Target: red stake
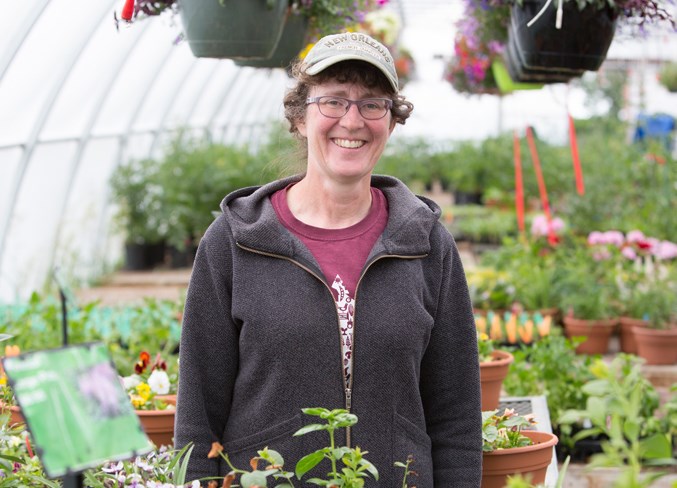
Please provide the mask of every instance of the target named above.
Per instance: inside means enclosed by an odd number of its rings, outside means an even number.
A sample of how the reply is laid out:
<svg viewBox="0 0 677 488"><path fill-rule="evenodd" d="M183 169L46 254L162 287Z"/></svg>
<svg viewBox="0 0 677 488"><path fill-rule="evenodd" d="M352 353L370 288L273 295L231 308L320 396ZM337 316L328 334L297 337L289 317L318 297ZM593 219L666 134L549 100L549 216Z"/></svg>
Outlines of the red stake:
<svg viewBox="0 0 677 488"><path fill-rule="evenodd" d="M527 126L526 131L527 140L530 150L534 167L536 173L539 190L542 205L548 224L548 241L553 245L557 243L557 237L554 232L551 224L552 220L545 182L542 173L541 166L532 130L530 126Z"/></svg>
<svg viewBox="0 0 677 488"><path fill-rule="evenodd" d="M519 138L515 129L513 136L514 161L515 173L515 203L517 216L518 228L520 233L524 233L525 229L524 212L524 199L523 182L520 143Z"/></svg>
<svg viewBox="0 0 677 488"><path fill-rule="evenodd" d="M574 121L570 114L569 116L568 114L570 143L575 176L576 185L577 191L579 195L584 195L585 191L582 170L579 155Z"/></svg>

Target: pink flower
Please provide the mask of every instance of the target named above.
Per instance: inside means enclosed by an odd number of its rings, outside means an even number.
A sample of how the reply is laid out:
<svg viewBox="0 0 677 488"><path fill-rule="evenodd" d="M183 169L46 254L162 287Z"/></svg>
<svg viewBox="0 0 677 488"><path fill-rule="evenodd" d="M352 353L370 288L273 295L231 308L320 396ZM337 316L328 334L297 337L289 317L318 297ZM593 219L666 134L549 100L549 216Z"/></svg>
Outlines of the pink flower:
<svg viewBox="0 0 677 488"><path fill-rule="evenodd" d="M637 230L633 230L633 231L628 232L626 236L626 239L628 243L632 243L646 240L645 236L641 231Z"/></svg>
<svg viewBox="0 0 677 488"><path fill-rule="evenodd" d="M602 233L598 231L592 231L588 236L588 237L587 241L589 245L593 245L604 244L604 237Z"/></svg>
<svg viewBox="0 0 677 488"><path fill-rule="evenodd" d="M663 260L667 260L677 258L677 244L666 240L658 242L652 249L653 253L657 259Z"/></svg>
<svg viewBox="0 0 677 488"><path fill-rule="evenodd" d="M620 248L624 243L625 239L622 232L618 231L610 230L612 231L607 231L603 233L603 238L606 244L610 244Z"/></svg>
<svg viewBox="0 0 677 488"><path fill-rule="evenodd" d="M627 259L634 260L638 257L634 249L631 247L626 246L622 248L621 254L627 258Z"/></svg>
<svg viewBox="0 0 677 488"><path fill-rule="evenodd" d="M547 216L540 214L535 217L532 221L531 230L531 234L535 236L549 236L550 232L557 234L564 228L564 224L563 220L557 217L553 218L548 224Z"/></svg>

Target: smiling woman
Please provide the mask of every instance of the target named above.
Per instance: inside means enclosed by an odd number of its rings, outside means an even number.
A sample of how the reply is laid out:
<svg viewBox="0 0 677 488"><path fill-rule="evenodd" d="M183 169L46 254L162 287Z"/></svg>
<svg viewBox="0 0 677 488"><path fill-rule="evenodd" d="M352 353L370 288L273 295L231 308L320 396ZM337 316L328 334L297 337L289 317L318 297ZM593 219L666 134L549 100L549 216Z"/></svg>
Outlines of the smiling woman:
<svg viewBox="0 0 677 488"><path fill-rule="evenodd" d="M180 349L180 379L176 424L176 446L195 445L189 468L189 478L226 475L230 468L216 458L207 459L213 441L220 442L233 465L245 465L254 450L267 445L295 464L306 453L322 449L321 440L290 435L301 427L301 408L319 404L360 416L360 423L337 432L335 442L367 450L379 473L378 486L394 486L401 482L401 471L392 461L414 457L419 486L480 486L482 451L479 364L474 321L465 277L455 242L440 221L440 208L432 201L414 195L399 179L371 174L398 122L403 125L414 107L400 93L393 57L383 45L363 33L335 34L320 40L292 70L297 84L284 96L285 114L306 158L305 173L259 187L242 189L225 197L218 216L200 243L186 301ZM375 480L367 480L364 486L373 488ZM322 476L315 468L308 476Z"/></svg>

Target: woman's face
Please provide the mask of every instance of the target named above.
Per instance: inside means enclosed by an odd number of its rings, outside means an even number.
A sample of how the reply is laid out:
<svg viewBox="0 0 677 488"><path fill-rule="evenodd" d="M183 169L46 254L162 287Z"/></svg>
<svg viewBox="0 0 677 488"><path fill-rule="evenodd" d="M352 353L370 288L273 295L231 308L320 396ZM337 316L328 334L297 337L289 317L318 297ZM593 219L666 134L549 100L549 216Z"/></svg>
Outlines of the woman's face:
<svg viewBox="0 0 677 488"><path fill-rule="evenodd" d="M351 105L347 113L342 118L330 118L321 114L317 104L311 104L306 107L305 121L298 125L299 133L307 138L308 150L308 174L341 183L351 183L370 176L384 149L386 143L395 126L395 122L389 110L384 118L376 120L368 120L361 116L356 105ZM384 93L371 90L360 85L334 82L328 82L310 88L309 97L334 96L355 100L370 98L388 98Z"/></svg>

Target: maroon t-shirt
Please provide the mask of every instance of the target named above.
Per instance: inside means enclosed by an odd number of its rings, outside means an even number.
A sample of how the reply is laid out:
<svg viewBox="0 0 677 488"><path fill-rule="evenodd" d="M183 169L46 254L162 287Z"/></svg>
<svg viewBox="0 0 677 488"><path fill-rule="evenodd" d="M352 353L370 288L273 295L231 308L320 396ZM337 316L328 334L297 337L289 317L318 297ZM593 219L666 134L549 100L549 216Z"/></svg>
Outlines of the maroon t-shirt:
<svg viewBox="0 0 677 488"><path fill-rule="evenodd" d="M295 218L288 206L286 196L287 187L274 193L270 199L280 222L303 242L314 256L332 289L339 317L342 335L342 348L346 378L346 385L349 385L352 363L353 324L355 289L368 256L378 238L386 227L388 216L387 200L382 192L377 188L371 187L372 204L368 214L363 220L352 226L340 229L324 229L308 225Z"/></svg>

